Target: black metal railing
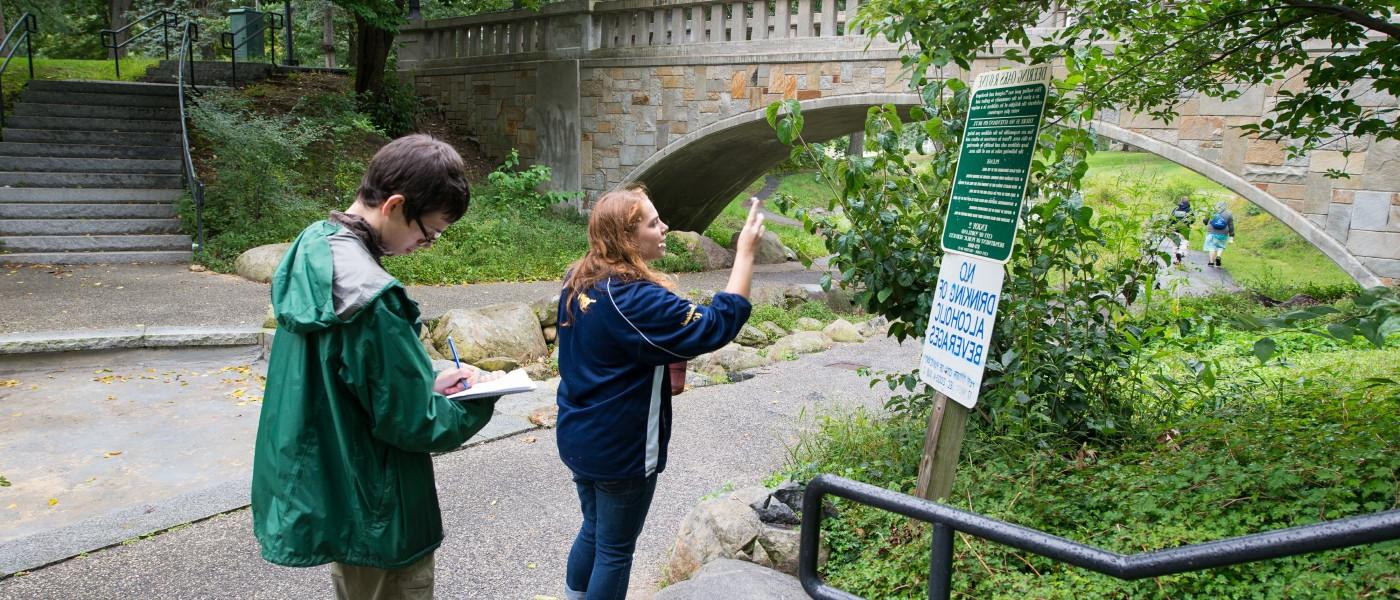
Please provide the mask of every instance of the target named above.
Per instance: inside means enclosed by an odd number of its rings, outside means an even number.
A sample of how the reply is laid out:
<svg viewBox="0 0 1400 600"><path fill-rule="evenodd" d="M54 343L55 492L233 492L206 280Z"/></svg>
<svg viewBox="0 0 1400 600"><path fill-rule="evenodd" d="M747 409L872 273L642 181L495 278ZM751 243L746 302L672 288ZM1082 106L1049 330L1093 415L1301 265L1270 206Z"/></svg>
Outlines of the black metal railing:
<svg viewBox="0 0 1400 600"><path fill-rule="evenodd" d="M283 27L281 14L270 12L263 12L260 20L248 22L238 30L222 32L220 38L222 47L230 52L231 69L229 86L236 85L237 51L256 36L264 36L265 46L269 49L270 65L276 68L276 48L277 40L276 31Z"/></svg>
<svg viewBox="0 0 1400 600"><path fill-rule="evenodd" d="M179 113L181 128L182 154L186 184L190 192L194 206L197 234L193 249L195 254L202 254L205 244L205 236L202 215L204 204L204 185L197 175L191 155L188 128L188 120L185 103L186 93L186 67L189 67L189 87L196 94L200 93L194 82L194 64L189 58L193 51L193 45L198 36L198 24L191 20L186 20L182 26L180 50L177 67L177 86Z"/></svg>
<svg viewBox="0 0 1400 600"><path fill-rule="evenodd" d="M859 600L859 597L827 585L816 571L824 497L829 494L933 524L928 598L936 600L947 599L950 594L954 535L956 531L1127 581L1400 539L1400 509L1132 555L1124 555L897 492L824 473L810 482L804 495L799 558L799 578L806 592L816 600Z"/></svg>
<svg viewBox="0 0 1400 600"><path fill-rule="evenodd" d="M120 64L121 50L134 41L159 29L162 33L162 43L166 60L170 60L170 29L178 26L180 16L175 12L168 9L157 9L138 18L118 29L105 29L100 32L103 47L111 50L116 78L120 80ZM131 28L146 23L146 28L132 35L125 35Z"/></svg>
<svg viewBox="0 0 1400 600"><path fill-rule="evenodd" d="M34 70L31 34L37 32L37 20L33 14L25 12L11 28L0 43L0 50L5 52L4 62L0 64L0 90L3 90L3 75L19 46L21 38L25 45L29 79L34 80ZM0 93L0 127L3 127L5 121L4 102L3 95Z"/></svg>

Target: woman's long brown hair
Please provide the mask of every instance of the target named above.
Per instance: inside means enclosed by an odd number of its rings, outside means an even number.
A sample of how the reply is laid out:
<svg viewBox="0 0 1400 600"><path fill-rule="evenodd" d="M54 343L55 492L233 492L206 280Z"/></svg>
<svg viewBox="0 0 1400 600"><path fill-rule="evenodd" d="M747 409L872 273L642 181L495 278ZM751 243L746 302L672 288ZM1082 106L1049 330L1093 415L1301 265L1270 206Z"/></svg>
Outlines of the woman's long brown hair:
<svg viewBox="0 0 1400 600"><path fill-rule="evenodd" d="M602 195L594 205L588 223L589 249L585 256L573 264L565 281L563 302L566 316L572 316L572 306L580 295L608 277L615 276L624 281L646 280L672 290L676 286L672 281L649 267L641 256L634 237L643 217L643 201L648 200L647 191L643 184L634 181ZM566 318L565 326L573 319Z"/></svg>

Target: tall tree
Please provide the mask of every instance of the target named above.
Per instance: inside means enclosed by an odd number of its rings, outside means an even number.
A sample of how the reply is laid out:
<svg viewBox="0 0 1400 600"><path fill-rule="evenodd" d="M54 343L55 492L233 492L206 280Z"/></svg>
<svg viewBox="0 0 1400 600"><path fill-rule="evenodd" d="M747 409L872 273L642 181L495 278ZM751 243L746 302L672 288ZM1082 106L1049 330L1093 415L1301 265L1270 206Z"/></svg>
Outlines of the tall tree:
<svg viewBox="0 0 1400 600"><path fill-rule="evenodd" d="M324 0L322 7L322 47L324 66L328 68L336 68L336 56L333 5L329 0Z"/></svg>
<svg viewBox="0 0 1400 600"><path fill-rule="evenodd" d="M109 5L109 29L116 30L128 25L128 12L131 10L134 0L110 0ZM118 35L111 41L116 44L120 44L127 36L124 34L116 34ZM126 53L125 48L118 48L113 51L117 57L124 57Z"/></svg>

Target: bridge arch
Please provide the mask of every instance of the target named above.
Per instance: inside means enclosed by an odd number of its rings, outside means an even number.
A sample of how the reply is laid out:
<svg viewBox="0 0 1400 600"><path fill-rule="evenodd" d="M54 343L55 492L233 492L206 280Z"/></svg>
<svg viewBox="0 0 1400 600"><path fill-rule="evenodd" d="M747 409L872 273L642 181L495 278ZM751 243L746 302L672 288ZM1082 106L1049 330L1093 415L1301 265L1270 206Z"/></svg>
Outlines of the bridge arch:
<svg viewBox="0 0 1400 600"><path fill-rule="evenodd" d="M746 187L789 156L790 148L780 143L766 120L765 108L736 115L707 125L674 140L631 170L623 181L641 181L647 185L659 212L672 229L701 231ZM903 112L921 102L919 96L911 93L884 92L834 96L801 101L804 120L803 138L811 142L820 142L863 130L869 107L892 103Z"/></svg>
<svg viewBox="0 0 1400 600"><path fill-rule="evenodd" d="M1134 146L1191 170L1223 186L1269 213L1316 247L1361 285L1369 287L1383 284L1381 280L1342 244L1300 213L1296 212L1281 200L1221 166L1192 154L1179 147L1103 121L1095 121L1092 126L1094 132L1107 138Z"/></svg>

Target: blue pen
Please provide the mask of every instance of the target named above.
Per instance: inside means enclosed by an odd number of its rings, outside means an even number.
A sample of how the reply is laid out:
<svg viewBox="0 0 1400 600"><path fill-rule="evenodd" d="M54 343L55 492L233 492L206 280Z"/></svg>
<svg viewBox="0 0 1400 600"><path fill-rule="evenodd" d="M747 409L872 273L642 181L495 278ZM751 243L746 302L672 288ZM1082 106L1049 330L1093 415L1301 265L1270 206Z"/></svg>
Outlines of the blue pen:
<svg viewBox="0 0 1400 600"><path fill-rule="evenodd" d="M447 340L451 351L456 368L460 369L461 365L458 353L452 338L449 336ZM464 390L470 388L471 383L464 378L459 381L464 385Z"/></svg>

